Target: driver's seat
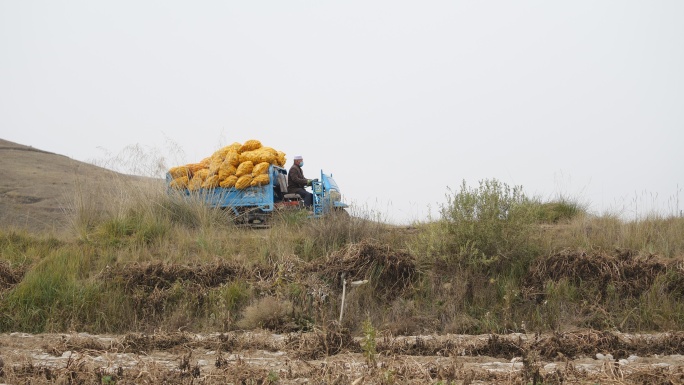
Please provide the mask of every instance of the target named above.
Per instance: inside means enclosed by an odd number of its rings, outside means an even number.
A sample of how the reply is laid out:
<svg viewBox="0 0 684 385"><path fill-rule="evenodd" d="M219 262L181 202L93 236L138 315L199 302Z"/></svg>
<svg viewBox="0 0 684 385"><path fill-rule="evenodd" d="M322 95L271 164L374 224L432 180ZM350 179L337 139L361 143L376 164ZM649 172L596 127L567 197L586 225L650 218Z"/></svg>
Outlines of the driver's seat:
<svg viewBox="0 0 684 385"><path fill-rule="evenodd" d="M288 201L298 201L302 199L300 195L296 193L288 193L287 179L286 175L282 173L278 173L278 183L280 190L283 195L283 200Z"/></svg>

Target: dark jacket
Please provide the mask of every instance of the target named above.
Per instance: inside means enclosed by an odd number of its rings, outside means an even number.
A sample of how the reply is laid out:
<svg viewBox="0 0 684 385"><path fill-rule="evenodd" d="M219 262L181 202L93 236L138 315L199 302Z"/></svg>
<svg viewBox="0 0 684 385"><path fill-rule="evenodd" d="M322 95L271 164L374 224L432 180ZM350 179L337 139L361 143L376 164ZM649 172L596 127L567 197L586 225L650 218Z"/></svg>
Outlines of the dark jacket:
<svg viewBox="0 0 684 385"><path fill-rule="evenodd" d="M297 164L293 164L289 171L288 176L288 193L296 193L297 190L304 188L308 185L308 179L304 177L302 169Z"/></svg>

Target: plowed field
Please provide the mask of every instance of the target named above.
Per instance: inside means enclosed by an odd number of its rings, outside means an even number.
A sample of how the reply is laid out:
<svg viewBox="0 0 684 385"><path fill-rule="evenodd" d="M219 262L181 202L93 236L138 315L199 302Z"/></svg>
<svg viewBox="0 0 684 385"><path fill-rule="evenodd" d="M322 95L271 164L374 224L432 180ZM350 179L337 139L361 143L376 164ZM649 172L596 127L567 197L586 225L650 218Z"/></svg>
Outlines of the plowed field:
<svg viewBox="0 0 684 385"><path fill-rule="evenodd" d="M16 333L0 335L3 382L10 384L28 383L101 384L289 384L314 383L339 384L381 384L385 383L446 384L678 384L684 382L684 333L645 335L617 334L590 330L546 335L519 334L470 336L454 335L398 337L380 336L375 339L375 354L371 352L363 338L352 338L343 331L319 331L308 333L282 334L239 332L220 334L165 333L116 335L60 334L35 335Z"/></svg>

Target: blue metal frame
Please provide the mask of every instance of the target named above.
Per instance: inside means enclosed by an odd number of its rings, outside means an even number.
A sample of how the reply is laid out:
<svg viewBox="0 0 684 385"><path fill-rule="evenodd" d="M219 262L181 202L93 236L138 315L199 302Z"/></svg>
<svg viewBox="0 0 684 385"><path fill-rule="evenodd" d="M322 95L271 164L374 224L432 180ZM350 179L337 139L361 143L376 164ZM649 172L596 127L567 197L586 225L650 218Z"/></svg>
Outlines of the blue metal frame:
<svg viewBox="0 0 684 385"><path fill-rule="evenodd" d="M337 184L333 178L331 173L330 175L324 174L321 170L321 182L322 180L324 190L328 192L335 191L341 194L340 190ZM332 201L333 206L337 208L346 208L350 206L341 201Z"/></svg>
<svg viewBox="0 0 684 385"><path fill-rule="evenodd" d="M183 190L186 196L198 196L208 204L213 207L232 208L237 213L237 208L248 207L259 209L265 212L270 212L274 210L274 186L277 182L277 177L279 173L287 174L286 170L280 167L271 165L269 168L270 182L262 186L249 187L244 189L228 188L216 187L218 188L206 189L202 188L196 191ZM168 186L171 181L171 176L167 173L166 178Z"/></svg>
<svg viewBox="0 0 684 385"><path fill-rule="evenodd" d="M342 201L332 200L331 192L335 191L340 194L339 188L331 174L330 175L326 174L321 169L321 177L319 181L312 181L313 203L313 217L319 217L329 213L332 209L339 208L341 209L350 207Z"/></svg>
<svg viewBox="0 0 684 385"><path fill-rule="evenodd" d="M323 208L324 201L323 196L324 198L324 193L323 184L319 181L312 181L313 205L313 217L321 217L324 213L324 206Z"/></svg>

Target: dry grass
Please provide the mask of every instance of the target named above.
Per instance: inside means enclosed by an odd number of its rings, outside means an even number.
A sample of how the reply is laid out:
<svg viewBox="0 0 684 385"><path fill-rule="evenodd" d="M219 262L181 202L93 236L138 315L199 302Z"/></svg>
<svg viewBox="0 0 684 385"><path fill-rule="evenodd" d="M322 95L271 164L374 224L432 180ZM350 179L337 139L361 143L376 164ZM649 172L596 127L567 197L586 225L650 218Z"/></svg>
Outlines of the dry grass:
<svg viewBox="0 0 684 385"><path fill-rule="evenodd" d="M656 254L662 257L672 258L684 255L684 228L684 217L670 217L652 216L639 220L626 221L614 215L607 215L597 216L584 214L554 226L542 226L542 240L545 244L545 248L551 252L555 252L565 248L579 248L587 250L596 250L611 251L615 249L626 249L638 251L647 254Z"/></svg>
<svg viewBox="0 0 684 385"><path fill-rule="evenodd" d="M237 326L243 329L251 329L264 328L277 331L287 330L287 324L292 321L293 307L291 302L284 300L279 300L274 297L264 297L259 299L253 304L245 308L243 312L243 317L238 321Z"/></svg>

